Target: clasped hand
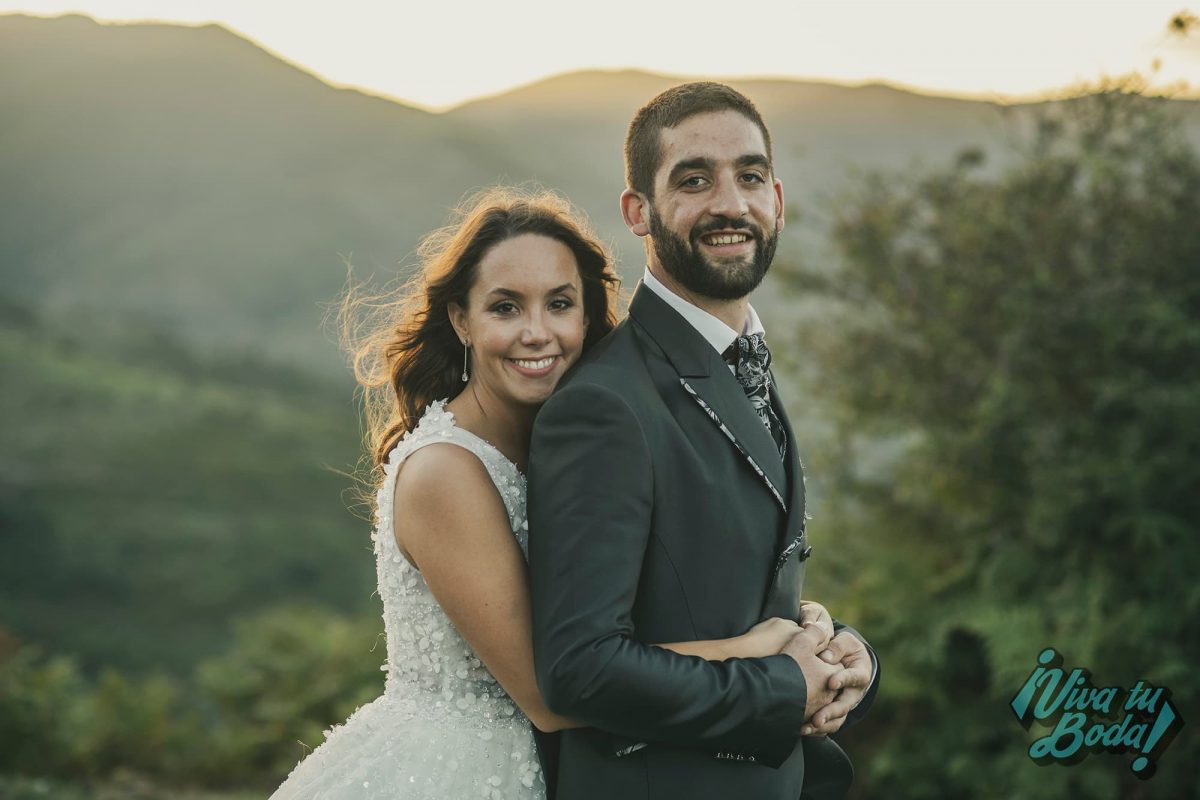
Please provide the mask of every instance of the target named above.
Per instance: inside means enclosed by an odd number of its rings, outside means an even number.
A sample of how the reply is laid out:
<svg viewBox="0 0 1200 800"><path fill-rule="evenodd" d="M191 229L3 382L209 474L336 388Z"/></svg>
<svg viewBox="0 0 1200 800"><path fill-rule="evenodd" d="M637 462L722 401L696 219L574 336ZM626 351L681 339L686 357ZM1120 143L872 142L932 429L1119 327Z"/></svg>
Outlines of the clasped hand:
<svg viewBox="0 0 1200 800"><path fill-rule="evenodd" d="M804 601L801 606L800 630L793 635L781 652L792 657L802 669L808 689L806 722L801 731L802 735L827 735L838 731L844 723L847 715L863 698L871 678L872 668L870 654L861 640L846 631L834 634L832 619L827 610L819 603Z"/></svg>

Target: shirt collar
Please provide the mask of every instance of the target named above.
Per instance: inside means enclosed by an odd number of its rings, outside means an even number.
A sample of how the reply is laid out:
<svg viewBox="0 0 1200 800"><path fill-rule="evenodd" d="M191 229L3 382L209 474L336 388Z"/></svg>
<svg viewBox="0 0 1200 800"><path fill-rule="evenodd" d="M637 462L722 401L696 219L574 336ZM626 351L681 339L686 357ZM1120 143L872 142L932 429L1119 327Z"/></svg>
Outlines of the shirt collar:
<svg viewBox="0 0 1200 800"><path fill-rule="evenodd" d="M680 314L719 353L723 353L739 335L764 334L765 332L760 319L752 305L747 304L747 314L744 329L740 334L715 316L700 308L676 294L655 277L647 266L642 279L643 284Z"/></svg>

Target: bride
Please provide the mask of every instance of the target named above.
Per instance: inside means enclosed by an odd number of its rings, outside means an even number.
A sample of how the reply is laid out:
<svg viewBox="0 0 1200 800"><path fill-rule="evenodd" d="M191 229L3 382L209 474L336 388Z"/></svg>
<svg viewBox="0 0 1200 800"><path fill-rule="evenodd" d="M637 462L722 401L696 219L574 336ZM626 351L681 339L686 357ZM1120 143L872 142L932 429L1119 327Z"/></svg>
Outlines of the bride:
<svg viewBox="0 0 1200 800"><path fill-rule="evenodd" d="M548 733L576 725L548 710L535 683L525 557L527 537L524 471L534 415L568 368L615 325L616 278L607 252L578 216L557 196L494 188L469 202L451 225L428 236L419 248L422 270L395 301L381 307L388 319L359 339L354 354L355 373L364 389L378 489L374 545L387 642L384 695L359 709L296 768L272 796L275 800L401 798L540 800L547 792L530 725ZM799 628L795 622L773 618L730 640L660 644L683 654L713 659L775 655Z"/></svg>

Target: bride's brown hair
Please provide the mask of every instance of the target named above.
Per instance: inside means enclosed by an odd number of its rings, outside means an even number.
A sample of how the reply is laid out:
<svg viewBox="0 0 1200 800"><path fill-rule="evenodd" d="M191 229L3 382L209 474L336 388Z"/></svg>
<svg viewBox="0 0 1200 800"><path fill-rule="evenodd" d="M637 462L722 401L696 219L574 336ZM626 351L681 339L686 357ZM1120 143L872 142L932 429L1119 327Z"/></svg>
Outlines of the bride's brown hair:
<svg viewBox="0 0 1200 800"><path fill-rule="evenodd" d="M584 350L615 327L618 281L608 252L581 215L564 198L547 191L493 188L472 196L457 208L450 224L427 235L418 246L419 271L395 292L369 297L351 287L339 307L340 330L363 395L367 444L373 467L379 468L401 437L415 426L425 408L434 400L456 397L464 385L461 379L464 349L450 322L448 308L453 302L467 308L467 295L476 278L479 263L494 245L523 234L539 234L563 243L574 255L582 282L584 311L589 324L584 341Z"/></svg>

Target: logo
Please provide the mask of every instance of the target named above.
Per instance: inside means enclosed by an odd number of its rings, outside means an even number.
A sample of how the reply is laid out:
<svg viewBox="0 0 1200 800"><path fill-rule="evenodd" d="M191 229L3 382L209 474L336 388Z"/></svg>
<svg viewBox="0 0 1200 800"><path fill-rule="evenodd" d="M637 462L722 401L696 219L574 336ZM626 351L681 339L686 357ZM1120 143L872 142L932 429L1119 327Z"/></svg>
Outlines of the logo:
<svg viewBox="0 0 1200 800"><path fill-rule="evenodd" d="M1154 774L1157 762L1185 722L1170 701L1171 691L1164 687L1155 687L1142 679L1128 689L1116 687L1098 688L1092 684L1090 670L1076 667L1067 675L1062 668L1063 657L1051 647L1039 653L1037 666L1009 705L1027 731L1034 722L1053 729L1050 733L1034 741L1029 748L1029 757L1040 765L1057 762L1066 765L1080 762L1090 754L1104 750L1110 753L1135 753L1131 769L1138 778L1147 779Z"/></svg>

